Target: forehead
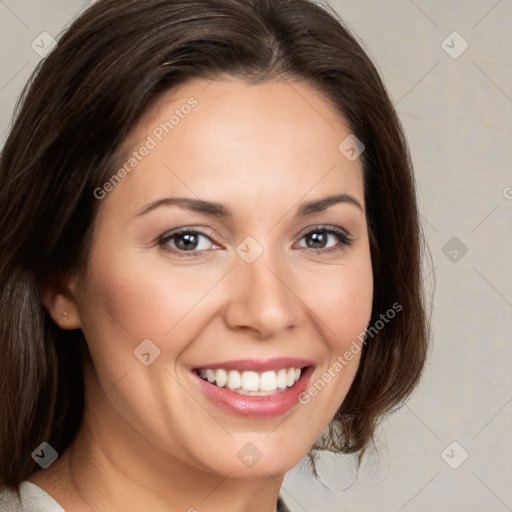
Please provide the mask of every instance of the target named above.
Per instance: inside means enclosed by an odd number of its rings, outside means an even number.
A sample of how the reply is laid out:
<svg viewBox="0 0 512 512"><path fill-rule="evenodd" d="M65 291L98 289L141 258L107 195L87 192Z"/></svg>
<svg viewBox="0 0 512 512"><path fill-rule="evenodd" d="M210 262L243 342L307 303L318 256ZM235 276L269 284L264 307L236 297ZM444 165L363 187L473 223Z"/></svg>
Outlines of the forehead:
<svg viewBox="0 0 512 512"><path fill-rule="evenodd" d="M270 198L289 202L298 196L303 196L317 188L319 193L336 191L357 194L362 203L362 172L360 159L349 161L340 150L339 145L351 133L348 125L329 100L305 84L283 80L251 85L239 79L224 79L214 81L196 80L162 94L148 109L126 141L123 162L129 171L112 196L123 198L137 208L142 200L154 200L159 195L177 192L213 200L222 196L223 202L227 195L244 207L244 200L257 195L260 201Z"/></svg>

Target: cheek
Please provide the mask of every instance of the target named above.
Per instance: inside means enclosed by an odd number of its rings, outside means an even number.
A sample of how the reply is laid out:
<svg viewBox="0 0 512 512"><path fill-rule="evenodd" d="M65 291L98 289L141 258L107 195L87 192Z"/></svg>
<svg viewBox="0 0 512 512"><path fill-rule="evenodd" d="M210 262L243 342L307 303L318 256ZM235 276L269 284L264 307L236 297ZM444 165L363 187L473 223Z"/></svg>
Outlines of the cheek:
<svg viewBox="0 0 512 512"><path fill-rule="evenodd" d="M361 356L363 337L371 316L373 297L373 279L370 256L358 260L356 264L333 268L318 276L316 282L322 285L315 289L315 293L309 292L309 304L316 321L317 330L321 332L325 347L325 356L320 367L313 374L309 386L300 398L301 403L310 409L312 418L311 422L314 426L313 431L319 435L326 426L342 403L355 377ZM314 415L312 411L323 411Z"/></svg>
<svg viewBox="0 0 512 512"><path fill-rule="evenodd" d="M128 345L141 341L146 338L161 340L167 337L193 310L205 294L219 279L215 270L206 272L192 271L177 267L172 268L164 263L146 264L144 257L135 252L127 257L105 257L99 254L91 261L91 272L87 280L87 292L81 305L82 322L86 328L95 330L90 339L110 339L111 343ZM171 346L178 348L175 342Z"/></svg>
<svg viewBox="0 0 512 512"><path fill-rule="evenodd" d="M316 276L315 281L317 285L313 292L308 292L311 310L319 320L319 326L323 326L322 330L331 350L336 352L344 351L347 344L357 337L367 326L371 315L373 296L373 280L371 264L369 259L358 264L345 267L329 269L324 275Z"/></svg>

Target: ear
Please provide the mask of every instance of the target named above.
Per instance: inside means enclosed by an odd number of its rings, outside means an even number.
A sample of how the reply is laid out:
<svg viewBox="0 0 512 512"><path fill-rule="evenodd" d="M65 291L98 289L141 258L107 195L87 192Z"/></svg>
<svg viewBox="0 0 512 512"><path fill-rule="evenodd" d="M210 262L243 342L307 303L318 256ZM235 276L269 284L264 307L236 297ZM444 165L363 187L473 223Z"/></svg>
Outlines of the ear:
<svg viewBox="0 0 512 512"><path fill-rule="evenodd" d="M81 328L81 323L77 300L77 280L75 276L51 276L46 282L42 289L42 298L43 304L49 313L54 322L61 328L67 330L71 330Z"/></svg>

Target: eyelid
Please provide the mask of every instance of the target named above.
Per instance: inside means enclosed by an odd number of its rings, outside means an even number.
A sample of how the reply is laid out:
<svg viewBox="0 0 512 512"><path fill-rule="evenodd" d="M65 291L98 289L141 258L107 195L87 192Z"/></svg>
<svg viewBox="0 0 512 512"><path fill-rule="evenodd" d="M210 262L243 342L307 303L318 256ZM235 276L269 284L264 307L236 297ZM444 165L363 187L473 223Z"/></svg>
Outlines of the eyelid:
<svg viewBox="0 0 512 512"><path fill-rule="evenodd" d="M301 238L312 232L321 231L331 232L335 232L341 234L350 239L351 239L349 232L345 229L338 226L331 225L325 224L317 224L307 227L302 230L298 236Z"/></svg>

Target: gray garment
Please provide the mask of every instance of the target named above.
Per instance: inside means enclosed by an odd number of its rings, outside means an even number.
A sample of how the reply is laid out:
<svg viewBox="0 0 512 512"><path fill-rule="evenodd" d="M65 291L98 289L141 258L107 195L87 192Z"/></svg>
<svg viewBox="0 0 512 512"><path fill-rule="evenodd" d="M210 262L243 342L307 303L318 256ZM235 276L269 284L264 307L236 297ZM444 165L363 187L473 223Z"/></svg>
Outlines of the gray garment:
<svg viewBox="0 0 512 512"><path fill-rule="evenodd" d="M16 490L8 489L0 491L0 512L65 512L63 508L48 494L38 486L28 481L23 481L19 487L19 494Z"/></svg>
<svg viewBox="0 0 512 512"><path fill-rule="evenodd" d="M19 493L11 489L0 491L0 512L65 512L53 498L40 488L31 482L25 481L19 485ZM279 497L277 508L279 512L287 512L288 510Z"/></svg>

